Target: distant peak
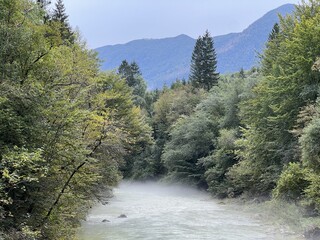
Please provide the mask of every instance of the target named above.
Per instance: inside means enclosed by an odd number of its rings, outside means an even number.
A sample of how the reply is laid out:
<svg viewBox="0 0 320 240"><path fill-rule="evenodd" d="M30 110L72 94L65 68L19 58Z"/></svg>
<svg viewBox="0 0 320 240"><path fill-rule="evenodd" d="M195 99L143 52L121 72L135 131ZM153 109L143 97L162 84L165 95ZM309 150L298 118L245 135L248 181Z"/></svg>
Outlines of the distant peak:
<svg viewBox="0 0 320 240"><path fill-rule="evenodd" d="M296 5L291 3L288 3L284 4L278 7L279 8L292 7L296 6ZM277 8L276 7L276 9L277 9Z"/></svg>
<svg viewBox="0 0 320 240"><path fill-rule="evenodd" d="M295 8L296 5L294 4L288 3L283 5L282 5L272 10L271 10L265 14L265 16L269 14L277 13L277 14L281 13L280 14L284 15L288 13L292 13Z"/></svg>
<svg viewBox="0 0 320 240"><path fill-rule="evenodd" d="M185 34L181 34L177 36L175 37L177 38L191 38L191 37Z"/></svg>
<svg viewBox="0 0 320 240"><path fill-rule="evenodd" d="M133 40L125 44L127 44L134 43L144 41L159 41L171 39L178 39L176 38L183 39L192 39L191 37L185 34L180 34L180 35L173 37L156 38L145 38L141 39Z"/></svg>

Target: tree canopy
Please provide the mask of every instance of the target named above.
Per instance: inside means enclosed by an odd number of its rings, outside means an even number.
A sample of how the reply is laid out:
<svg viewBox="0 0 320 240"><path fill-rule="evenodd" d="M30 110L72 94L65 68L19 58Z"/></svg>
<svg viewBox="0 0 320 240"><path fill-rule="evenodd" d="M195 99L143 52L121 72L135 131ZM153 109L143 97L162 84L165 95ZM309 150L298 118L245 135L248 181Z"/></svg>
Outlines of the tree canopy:
<svg viewBox="0 0 320 240"><path fill-rule="evenodd" d="M58 14L50 21L43 21L43 8L33 1L25 0L0 0L0 96L0 232L4 232L6 239L65 239L73 236L89 208L100 192L117 184L121 177L120 167L124 162L125 157L133 146L150 139L150 131L140 109L134 104L131 88L115 74L100 73L98 60L94 52L87 49L85 45L75 37L74 41L65 42L65 38L61 31L61 24L54 24L58 19ZM61 7L62 2L58 1L57 6ZM66 20L62 13L61 20Z"/></svg>
<svg viewBox="0 0 320 240"><path fill-rule="evenodd" d="M216 85L219 78L219 73L216 72L217 64L216 56L213 39L207 30L203 36L199 36L196 42L192 55L189 79L194 87L206 89L208 91L215 85Z"/></svg>

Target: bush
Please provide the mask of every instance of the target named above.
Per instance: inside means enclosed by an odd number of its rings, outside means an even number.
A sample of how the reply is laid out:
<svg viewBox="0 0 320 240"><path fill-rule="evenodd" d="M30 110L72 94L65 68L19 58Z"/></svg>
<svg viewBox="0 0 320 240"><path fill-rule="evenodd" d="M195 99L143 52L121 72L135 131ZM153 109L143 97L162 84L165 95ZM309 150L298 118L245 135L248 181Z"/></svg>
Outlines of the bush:
<svg viewBox="0 0 320 240"><path fill-rule="evenodd" d="M299 200L302 195L303 197L304 191L309 184L309 182L308 177L309 173L308 169L301 167L301 164L297 163L289 163L289 164L285 170L281 174L276 187L273 191L273 197L277 199L282 199L290 201L294 201Z"/></svg>

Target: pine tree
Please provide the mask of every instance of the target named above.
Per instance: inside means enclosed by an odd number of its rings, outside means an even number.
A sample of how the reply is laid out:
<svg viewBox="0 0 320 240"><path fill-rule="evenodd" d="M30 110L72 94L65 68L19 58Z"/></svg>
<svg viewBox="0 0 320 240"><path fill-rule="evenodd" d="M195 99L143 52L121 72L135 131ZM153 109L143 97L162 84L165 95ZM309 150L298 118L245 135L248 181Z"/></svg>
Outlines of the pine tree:
<svg viewBox="0 0 320 240"><path fill-rule="evenodd" d="M239 73L239 77L243 79L247 77L246 76L243 68L241 68Z"/></svg>
<svg viewBox="0 0 320 240"><path fill-rule="evenodd" d="M121 77L125 79L127 84L131 87L135 85L134 75L133 70L131 66L132 65L128 63L127 60L123 60L121 63L121 64L118 69L118 73Z"/></svg>
<svg viewBox="0 0 320 240"><path fill-rule="evenodd" d="M75 39L74 34L69 24L68 19L68 15L66 14L66 10L64 5L63 0L58 0L55 5L55 8L52 17L52 21L57 22L60 24L60 31L61 37L65 44L66 43L74 43Z"/></svg>
<svg viewBox="0 0 320 240"><path fill-rule="evenodd" d="M214 43L213 39L207 30L204 35L199 37L197 40L193 51L191 63L191 69L190 80L192 84L195 88L203 88L209 91L213 86L217 84L219 77L219 73L216 72L217 64L216 55L214 47Z"/></svg>
<svg viewBox="0 0 320 240"><path fill-rule="evenodd" d="M192 55L191 66L190 72L191 72L189 79L193 86L197 88L201 87L200 86L201 75L200 68L202 60L202 55L201 57L202 51L201 52L202 47L202 43L203 44L201 36L200 35L196 42Z"/></svg>
<svg viewBox="0 0 320 240"><path fill-rule="evenodd" d="M275 23L272 30L270 34L269 33L268 41L272 41L272 40L276 39L280 31L280 28L278 23Z"/></svg>
<svg viewBox="0 0 320 240"><path fill-rule="evenodd" d="M134 103L138 106L142 107L145 106L145 101L144 99L146 91L146 84L142 77L142 75L139 67L137 63L133 61L130 64L125 60L124 59L118 69L118 74L119 74L121 78L125 79L126 82L128 86L132 88L134 97Z"/></svg>
<svg viewBox="0 0 320 240"><path fill-rule="evenodd" d="M131 70L134 76L135 75L142 75L142 74L138 65L134 60L130 65L131 66Z"/></svg>
<svg viewBox="0 0 320 240"><path fill-rule="evenodd" d="M142 76L140 69L137 63L134 61L129 64L127 61L128 60L123 60L121 64L118 69L118 73L121 77L125 79L128 86L133 87L138 84L139 84L139 82L138 78L141 78Z"/></svg>

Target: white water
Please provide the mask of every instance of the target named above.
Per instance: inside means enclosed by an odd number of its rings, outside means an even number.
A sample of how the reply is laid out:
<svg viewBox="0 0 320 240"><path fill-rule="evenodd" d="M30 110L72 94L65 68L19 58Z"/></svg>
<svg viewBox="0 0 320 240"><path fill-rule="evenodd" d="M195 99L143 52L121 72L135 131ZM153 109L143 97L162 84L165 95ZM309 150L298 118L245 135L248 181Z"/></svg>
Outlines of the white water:
<svg viewBox="0 0 320 240"><path fill-rule="evenodd" d="M123 183L114 191L115 197L111 199L109 204L103 206L100 204L92 209L87 219L83 224L79 234L79 239L86 240L165 240L205 239L216 240L270 240L295 239L275 231L275 229L256 220L247 214L236 208L221 204L217 200L213 200L208 194L189 188L183 187L162 185L157 183L140 184L138 183ZM120 214L125 214L128 218L118 218ZM105 219L111 222L102 222Z"/></svg>

